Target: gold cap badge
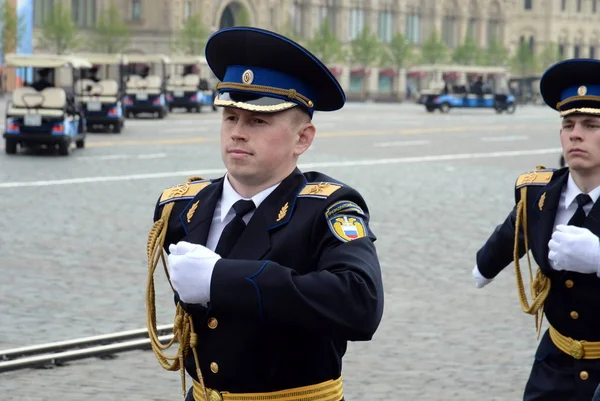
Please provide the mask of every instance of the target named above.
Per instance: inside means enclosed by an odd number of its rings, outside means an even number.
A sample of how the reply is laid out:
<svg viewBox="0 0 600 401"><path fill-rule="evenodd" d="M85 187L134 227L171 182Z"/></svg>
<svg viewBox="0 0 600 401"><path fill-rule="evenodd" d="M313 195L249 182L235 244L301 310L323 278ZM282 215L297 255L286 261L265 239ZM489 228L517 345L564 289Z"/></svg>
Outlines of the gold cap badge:
<svg viewBox="0 0 600 401"><path fill-rule="evenodd" d="M580 86L577 91L577 92L579 96L582 96L586 95L587 91L587 87L585 86Z"/></svg>
<svg viewBox="0 0 600 401"><path fill-rule="evenodd" d="M250 84L252 83L254 79L254 75L252 71L251 70L247 70L243 73L242 78L243 85L244 84Z"/></svg>

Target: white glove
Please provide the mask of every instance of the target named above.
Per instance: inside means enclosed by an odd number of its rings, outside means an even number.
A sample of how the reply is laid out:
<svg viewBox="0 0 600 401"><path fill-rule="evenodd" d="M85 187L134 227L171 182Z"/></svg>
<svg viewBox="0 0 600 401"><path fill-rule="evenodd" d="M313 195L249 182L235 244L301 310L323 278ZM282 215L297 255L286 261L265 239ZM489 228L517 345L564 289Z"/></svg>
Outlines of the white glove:
<svg viewBox="0 0 600 401"><path fill-rule="evenodd" d="M476 288L482 288L494 280L486 278L480 273L477 265L476 264L472 272L473 277L475 281L475 284Z"/></svg>
<svg viewBox="0 0 600 401"><path fill-rule="evenodd" d="M206 307L210 299L210 289L212 273L216 263L221 257L209 249L201 245L193 244L183 241L169 245L168 268L169 274L172 285L179 295L181 301L191 304L201 304Z"/></svg>
<svg viewBox="0 0 600 401"><path fill-rule="evenodd" d="M567 225L558 225L549 242L549 251L548 258L552 268L558 271L565 270L587 274L595 273L600 277L600 241L598 237L587 229L575 226Z"/></svg>

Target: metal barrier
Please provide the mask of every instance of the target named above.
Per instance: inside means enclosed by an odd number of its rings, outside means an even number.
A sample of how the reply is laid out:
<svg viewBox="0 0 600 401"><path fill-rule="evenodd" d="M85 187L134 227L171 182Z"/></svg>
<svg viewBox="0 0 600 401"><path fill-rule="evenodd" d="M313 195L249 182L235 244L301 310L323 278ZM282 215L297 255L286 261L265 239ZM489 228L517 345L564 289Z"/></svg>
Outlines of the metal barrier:
<svg viewBox="0 0 600 401"><path fill-rule="evenodd" d="M139 329L83 338L4 350L0 350L0 373L14 370L39 367L45 367L51 365L59 366L64 362L92 357L106 356L121 352L150 348L150 342L147 329ZM165 343L173 339L173 324L157 327L160 341Z"/></svg>

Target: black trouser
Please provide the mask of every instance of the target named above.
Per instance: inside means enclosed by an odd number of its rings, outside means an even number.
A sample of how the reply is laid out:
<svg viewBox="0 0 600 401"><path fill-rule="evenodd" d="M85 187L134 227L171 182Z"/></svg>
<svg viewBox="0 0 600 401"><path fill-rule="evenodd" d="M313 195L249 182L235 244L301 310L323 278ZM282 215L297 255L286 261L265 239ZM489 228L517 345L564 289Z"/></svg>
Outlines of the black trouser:
<svg viewBox="0 0 600 401"><path fill-rule="evenodd" d="M524 401L592 401L594 394L600 383L600 359L584 359L578 360L566 354L560 350L552 343L548 331L545 332L536 352L530 376L524 391Z"/></svg>

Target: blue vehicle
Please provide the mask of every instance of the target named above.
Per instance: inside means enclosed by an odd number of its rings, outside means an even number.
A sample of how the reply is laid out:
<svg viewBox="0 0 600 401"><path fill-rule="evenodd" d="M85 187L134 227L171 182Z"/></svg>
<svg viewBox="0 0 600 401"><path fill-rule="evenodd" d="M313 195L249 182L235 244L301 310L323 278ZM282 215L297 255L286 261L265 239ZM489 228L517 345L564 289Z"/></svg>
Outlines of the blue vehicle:
<svg viewBox="0 0 600 401"><path fill-rule="evenodd" d="M11 101L7 102L5 116L5 129L3 135L5 142L5 150L7 154L16 154L19 146L24 148L41 146L57 148L61 155L69 155L73 144L78 148L85 148L86 124L85 117L80 104L73 95L74 91L73 79L75 70L81 70L92 66L87 60L69 56L49 55L32 55L6 54L6 66L24 70L25 73L31 72L40 77L33 82L13 90ZM64 81L68 81L69 85L58 86ZM71 74L64 74L64 69L69 69Z"/></svg>
<svg viewBox="0 0 600 401"><path fill-rule="evenodd" d="M100 127L106 130L110 128L115 133L120 133L124 127L125 117L123 100L124 90L124 68L127 64L126 56L110 54L77 54L77 56L85 59L93 64L93 69L84 70L84 75L75 84L75 91L77 98L82 104L87 124L88 131Z"/></svg>
<svg viewBox="0 0 600 401"><path fill-rule="evenodd" d="M432 112L439 110L444 113L448 113L453 108L492 108L498 113L505 112L512 115L516 109L516 102L513 95L500 93L494 94L489 88L483 89L479 94L472 90L470 92L465 85L457 85L438 94L427 94L423 102L427 111Z"/></svg>
<svg viewBox="0 0 600 401"><path fill-rule="evenodd" d="M170 112L175 108L183 108L189 111L201 112L202 107L210 107L215 112L217 107L212 104L217 91L210 88L206 75L211 72L205 58L198 56L171 56L169 60L173 72L168 79L167 88L167 101Z"/></svg>
<svg viewBox="0 0 600 401"><path fill-rule="evenodd" d="M123 101L125 108L125 116L128 118L135 117L139 114L145 113L149 113L161 119L168 115L168 108L166 98L166 79L167 73L166 69L170 59L164 55L156 54L127 54L126 56L129 63L126 74L125 94Z"/></svg>

